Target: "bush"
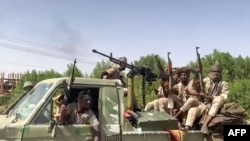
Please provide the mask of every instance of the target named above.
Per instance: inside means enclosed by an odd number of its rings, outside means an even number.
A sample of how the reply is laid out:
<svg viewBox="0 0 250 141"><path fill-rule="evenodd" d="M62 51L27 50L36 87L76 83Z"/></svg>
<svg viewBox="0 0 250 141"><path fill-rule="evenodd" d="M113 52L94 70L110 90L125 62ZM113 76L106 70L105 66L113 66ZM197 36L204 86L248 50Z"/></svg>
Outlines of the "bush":
<svg viewBox="0 0 250 141"><path fill-rule="evenodd" d="M4 95L0 96L0 105L7 105L9 101L11 98L11 96L9 95Z"/></svg>

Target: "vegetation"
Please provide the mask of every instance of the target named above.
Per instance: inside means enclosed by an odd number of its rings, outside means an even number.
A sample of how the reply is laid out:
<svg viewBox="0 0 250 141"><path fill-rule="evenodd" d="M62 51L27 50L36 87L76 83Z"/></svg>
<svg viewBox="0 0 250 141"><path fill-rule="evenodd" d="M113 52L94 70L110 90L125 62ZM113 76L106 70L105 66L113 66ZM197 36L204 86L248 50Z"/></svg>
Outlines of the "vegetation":
<svg viewBox="0 0 250 141"><path fill-rule="evenodd" d="M246 109L250 113L250 72L250 57L243 58L242 56L234 57L228 52L221 52L217 50L214 50L213 53L207 55L202 58L203 72L204 76L208 75L210 67L216 60L220 62L223 67L223 79L229 82L230 86L230 94L227 102L233 102L231 101L237 102ZM11 99L11 102L17 98L21 94L22 88L23 83L28 80L35 83L44 79L51 78L66 76L69 76L72 70L73 64L69 64L67 69L65 73L61 74L53 70L43 71L38 71L34 70L26 72L20 83L18 83L13 95ZM76 76L96 78L100 78L101 72L106 69L110 66L110 62L101 60L103 61L98 62L95 67L92 73L88 75L82 73L77 67L75 72ZM150 68L153 72L158 73L159 71L157 67L156 62L155 54L148 54L150 55L143 56L138 60L133 63L137 66L144 66ZM135 80L135 94L137 99L139 103L142 103L141 99L141 77L136 75ZM159 84L159 80L154 82L151 86L146 87L146 91L147 97L146 95L147 103L155 98L153 94L151 94L154 88L158 88ZM196 62L191 62L185 66L192 68L197 67ZM160 58L160 60L165 67L168 61L164 58Z"/></svg>
<svg viewBox="0 0 250 141"><path fill-rule="evenodd" d="M243 58L242 56L234 57L229 53L227 52L221 52L217 50L214 50L213 53L206 55L205 56L200 59L202 59L203 71L203 75L206 76L210 73L209 72L211 66L215 61L219 61L223 67L223 79L228 82L229 82L230 90L229 99L228 97L228 102L236 102L240 104L242 106L250 113L250 77L250 59L249 57ZM156 61L155 54L150 54L140 58L140 59L133 63L137 66L144 66L148 67L154 72L159 72L159 71L156 65ZM135 93L136 97L140 103L140 105L142 101L141 94L141 78L136 76L135 81ZM147 103L155 98L153 94L151 94L154 88L158 88L159 84L159 81L156 81L150 86L146 88L147 99ZM94 70L103 70L105 63L99 63L95 68ZM190 63L186 65L186 67L193 68L197 66L196 62L190 62ZM99 77L101 72L102 71L94 71L92 75L92 76ZM167 60L163 58L160 58L160 59L165 67L166 65Z"/></svg>

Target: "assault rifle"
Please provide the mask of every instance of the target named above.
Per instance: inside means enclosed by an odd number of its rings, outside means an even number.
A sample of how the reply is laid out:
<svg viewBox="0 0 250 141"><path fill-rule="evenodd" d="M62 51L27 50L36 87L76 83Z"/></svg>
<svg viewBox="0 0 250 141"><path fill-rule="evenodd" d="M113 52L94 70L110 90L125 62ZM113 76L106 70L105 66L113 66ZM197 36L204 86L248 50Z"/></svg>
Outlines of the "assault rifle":
<svg viewBox="0 0 250 141"><path fill-rule="evenodd" d="M158 75L152 72L150 68L143 67L139 67L132 65L134 64L129 64L121 61L115 58L114 59L111 52L110 55L108 55L104 54L94 49L93 48L92 52L103 56L109 58L110 61L116 64L118 64L125 67L130 69L130 71L127 75L128 78L131 78L135 76L136 75L141 75L142 77L142 96L143 104L144 108L146 104L145 83L146 85L145 81L146 83L147 81L150 86L154 80L155 82L158 77Z"/></svg>
<svg viewBox="0 0 250 141"><path fill-rule="evenodd" d="M77 61L76 63L76 59L75 58L73 65L72 71L70 76L69 81L67 85L68 86L65 86L66 84L64 81L64 89L65 87L64 91L65 89L64 103L66 106L69 102L70 104L71 97L71 95L70 97L72 83L74 82L75 78L74 74L75 72L75 68Z"/></svg>
<svg viewBox="0 0 250 141"><path fill-rule="evenodd" d="M168 66L169 80L169 90L171 91L173 84L173 80L172 82L173 78L173 74L172 65L172 59L171 61L170 56L171 52L168 52L168 57L167 55L168 61Z"/></svg>
<svg viewBox="0 0 250 141"><path fill-rule="evenodd" d="M198 51L199 47L196 47L197 60L199 71L197 72L198 74L200 85L201 92L205 92L205 90L203 80L203 76L202 72L203 70L201 60L200 55Z"/></svg>
<svg viewBox="0 0 250 141"><path fill-rule="evenodd" d="M199 52L198 51L199 47L196 47L197 61L198 65L198 69L199 69L197 73L197 74L199 81L200 85L199 89L200 87L200 92L205 93L205 88L203 80L203 76L202 72L203 72L202 64ZM210 100L210 98L206 95L202 95L201 100L201 101L206 102Z"/></svg>

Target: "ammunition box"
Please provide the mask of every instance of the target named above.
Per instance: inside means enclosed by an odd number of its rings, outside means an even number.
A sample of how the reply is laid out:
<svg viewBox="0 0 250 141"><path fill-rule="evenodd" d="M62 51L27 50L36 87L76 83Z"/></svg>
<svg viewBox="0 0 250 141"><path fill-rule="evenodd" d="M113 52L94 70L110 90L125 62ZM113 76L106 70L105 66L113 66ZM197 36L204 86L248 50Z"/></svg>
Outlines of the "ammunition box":
<svg viewBox="0 0 250 141"><path fill-rule="evenodd" d="M138 114L137 121L137 128L141 128L142 131L159 131L170 130L174 130L178 129L178 120L175 118L164 112L161 112L156 111L152 112L141 112L136 114Z"/></svg>

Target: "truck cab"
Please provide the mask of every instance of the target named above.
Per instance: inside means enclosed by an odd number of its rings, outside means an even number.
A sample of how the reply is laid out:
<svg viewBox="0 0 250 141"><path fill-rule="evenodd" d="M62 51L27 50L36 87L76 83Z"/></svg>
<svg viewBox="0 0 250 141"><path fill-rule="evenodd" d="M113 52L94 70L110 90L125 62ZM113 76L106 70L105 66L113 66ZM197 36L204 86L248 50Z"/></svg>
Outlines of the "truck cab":
<svg viewBox="0 0 250 141"><path fill-rule="evenodd" d="M99 120L101 129L101 141L128 141L132 140L143 141L151 141L153 140L158 141L162 140L171 141L171 134L166 130L174 130L178 128L178 121L170 116L166 113L156 112L140 112L136 114L136 117L133 117L133 122L129 119L125 117L125 109L122 83L118 80L110 80L87 78L80 78L76 77L73 84L71 85L70 98L70 102L75 102L78 93L83 90L90 90L92 99L91 109ZM57 108L53 99L55 97L63 90L65 90L65 83L67 84L69 80L68 76L61 78L56 78L44 80L36 84L34 88L21 99L5 114L0 116L0 140L9 141L39 141L43 140L58 141L76 141L80 140L85 141L92 141L92 136L89 125L85 124L62 125L58 124L55 118L56 108ZM193 140L198 141L203 141L205 136L198 131L193 131L186 136L184 140L189 141Z"/></svg>
<svg viewBox="0 0 250 141"><path fill-rule="evenodd" d="M64 82L68 83L69 78L65 77L66 78L59 78L49 79L39 82L28 94L18 101L16 105L9 110L9 112L4 115L0 115L0 140L16 141L19 140L25 141L48 140L62 141L77 140L90 140L92 138L89 125L73 125L65 126L57 124L54 116L56 109L55 103L52 99L61 91L65 89ZM78 93L83 90L91 90L92 94L92 102L91 109L96 115L101 125L102 129L101 133L103 137L109 134L103 132L109 132L111 137L112 134L118 134L119 132L119 112L118 108L120 103L122 90L120 87L120 82L115 80L104 80L94 79L80 78L76 78L72 86L70 94L73 102L73 99L76 98Z"/></svg>

